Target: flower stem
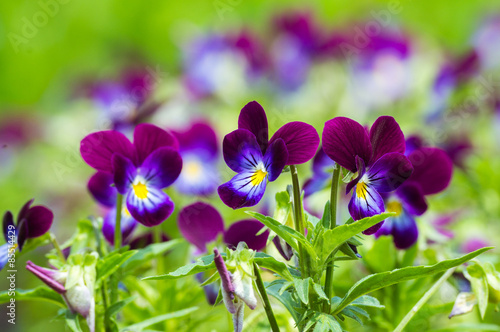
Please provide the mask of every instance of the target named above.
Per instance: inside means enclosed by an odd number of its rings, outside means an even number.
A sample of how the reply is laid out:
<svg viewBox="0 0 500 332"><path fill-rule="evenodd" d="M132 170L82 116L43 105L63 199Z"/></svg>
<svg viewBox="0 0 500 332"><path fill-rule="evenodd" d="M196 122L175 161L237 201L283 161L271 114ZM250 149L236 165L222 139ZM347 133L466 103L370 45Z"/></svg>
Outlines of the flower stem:
<svg viewBox="0 0 500 332"><path fill-rule="evenodd" d="M256 284L260 294L263 300L264 308L273 332L278 332L280 331L270 303L269 300L259 269L258 265L254 262L253 264L254 268L254 272L256 277Z"/></svg>
<svg viewBox="0 0 500 332"><path fill-rule="evenodd" d="M399 324L394 330L394 332L402 332L406 326L415 315L423 306L429 299L441 286L455 271L457 268L457 266L446 271L441 277L422 297L407 314Z"/></svg>
<svg viewBox="0 0 500 332"><path fill-rule="evenodd" d="M331 191L330 200L330 223L329 228L332 229L336 227L337 205L338 195L338 191L340 172L340 168L338 164L335 164L332 177ZM331 299L333 292L333 284L334 264L333 260L332 263L327 266L325 280L325 293L328 299ZM325 303L323 308L325 312L329 312L329 307L328 303ZM335 253L332 254L334 257Z"/></svg>
<svg viewBox="0 0 500 332"><path fill-rule="evenodd" d="M295 230L305 236L305 229L303 219L301 196L297 170L295 165L290 165L290 168L292 179L294 205L294 220ZM305 278L309 276L310 272L308 268L308 264L304 249L301 243L299 241L298 245L299 251L299 261L301 272L302 277Z"/></svg>
<svg viewBox="0 0 500 332"><path fill-rule="evenodd" d="M122 243L121 220L121 216L122 206L123 196L119 193L117 193L116 210L115 228L114 239L114 244L115 250L121 249Z"/></svg>
<svg viewBox="0 0 500 332"><path fill-rule="evenodd" d="M58 255L64 264L65 262L66 264L66 260L64 255L58 243L56 238L53 233L50 233L49 237L52 244Z"/></svg>

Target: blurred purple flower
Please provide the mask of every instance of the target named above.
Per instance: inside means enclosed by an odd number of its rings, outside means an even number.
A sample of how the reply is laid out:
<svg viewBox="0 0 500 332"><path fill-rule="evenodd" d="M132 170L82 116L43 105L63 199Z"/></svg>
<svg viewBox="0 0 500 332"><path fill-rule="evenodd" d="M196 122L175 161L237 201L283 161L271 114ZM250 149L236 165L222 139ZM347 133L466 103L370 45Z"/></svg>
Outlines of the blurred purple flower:
<svg viewBox="0 0 500 332"><path fill-rule="evenodd" d="M99 171L112 173L116 188L125 198L127 209L136 220L146 226L151 227L159 224L171 214L174 208L174 204L162 190L174 182L180 174L182 167L182 160L178 152L178 144L176 138L168 132L150 124L139 124L134 131L134 141L133 145L122 133L115 131L104 131L93 133L85 137L81 142L80 152L86 163Z"/></svg>
<svg viewBox="0 0 500 332"><path fill-rule="evenodd" d="M415 217L423 214L427 209L427 204L425 196L435 194L441 192L449 185L452 175L453 166L452 162L445 152L439 148L427 147L422 147L414 150L407 156L412 164L414 170L412 174L405 183L400 186L393 195L388 195L385 199L385 204L387 211L395 212L396 216L387 219L384 224L376 234L377 237L383 235L392 235L395 244L398 249L406 249L412 246L418 240L418 230Z"/></svg>
<svg viewBox="0 0 500 332"><path fill-rule="evenodd" d="M179 192L190 195L209 195L213 193L220 182L217 167L219 152L217 136L211 126L203 122L196 122L191 125L189 129L183 132L173 132L179 143L179 152L183 160L183 168L179 177L174 184L174 185Z"/></svg>
<svg viewBox="0 0 500 332"><path fill-rule="evenodd" d="M408 179L412 173L413 168L408 158L404 155L405 147L404 135L396 121L391 116L381 116L375 122L369 131L355 121L348 118L338 117L326 122L323 134L323 148L325 152L332 160L353 173L357 172L357 177L347 185L346 194L354 188L353 194L348 206L350 214L354 220L358 220L385 212L383 199L380 193L388 193L394 191ZM382 226L383 221L363 232L368 235L374 233Z"/></svg>
<svg viewBox="0 0 500 332"><path fill-rule="evenodd" d="M226 205L234 209L256 205L260 201L264 194L267 182L276 180L286 165L305 163L312 158L319 145L319 137L314 127L302 122L290 122L281 127L269 141L267 116L261 105L254 101L244 106L240 113L238 123L238 129L225 136L223 143L224 159L229 168L238 173L230 181L218 187L218 192L221 199Z"/></svg>
<svg viewBox="0 0 500 332"><path fill-rule="evenodd" d="M480 59L481 66L483 70L489 70L497 67L500 63L498 56L500 53L500 16L493 16L486 19L478 30L473 38L472 43Z"/></svg>
<svg viewBox="0 0 500 332"><path fill-rule="evenodd" d="M469 253L475 251L484 247L487 247L491 245L488 241L484 240L484 238L475 237L471 237L464 242L461 247L461 251L464 253Z"/></svg>
<svg viewBox="0 0 500 332"><path fill-rule="evenodd" d="M257 236L255 235L265 226L258 221L253 219L242 220L232 224L226 231L224 228L224 223L221 215L214 207L206 203L198 202L185 207L181 210L178 217L178 224L181 234L192 244L196 246L197 250L196 254L207 253L207 244L214 242L219 235L223 235L223 239L225 243L229 248L233 249L237 247L238 243L245 242L249 248L258 251L263 249L266 245L269 232L268 230Z"/></svg>
<svg viewBox="0 0 500 332"><path fill-rule="evenodd" d="M312 177L305 182L303 188L305 197L312 195L312 194L321 190L327 186L330 179L333 168L335 164L325 153L321 145L313 159L312 171L313 171Z"/></svg>

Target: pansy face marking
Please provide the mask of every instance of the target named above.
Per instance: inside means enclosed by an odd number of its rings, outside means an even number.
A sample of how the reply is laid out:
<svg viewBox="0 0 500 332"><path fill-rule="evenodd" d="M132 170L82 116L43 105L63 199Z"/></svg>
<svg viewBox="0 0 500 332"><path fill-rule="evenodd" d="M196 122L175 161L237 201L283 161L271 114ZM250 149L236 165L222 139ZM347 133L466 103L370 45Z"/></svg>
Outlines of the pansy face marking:
<svg viewBox="0 0 500 332"><path fill-rule="evenodd" d="M265 167L262 163L257 164L257 168L251 177L251 183L253 186L257 186L261 184L266 178L268 173Z"/></svg>
<svg viewBox="0 0 500 332"><path fill-rule="evenodd" d="M132 185L133 190L137 198L142 199L147 199L148 197L148 189L146 185L146 181L141 177L137 176L139 177L136 177Z"/></svg>

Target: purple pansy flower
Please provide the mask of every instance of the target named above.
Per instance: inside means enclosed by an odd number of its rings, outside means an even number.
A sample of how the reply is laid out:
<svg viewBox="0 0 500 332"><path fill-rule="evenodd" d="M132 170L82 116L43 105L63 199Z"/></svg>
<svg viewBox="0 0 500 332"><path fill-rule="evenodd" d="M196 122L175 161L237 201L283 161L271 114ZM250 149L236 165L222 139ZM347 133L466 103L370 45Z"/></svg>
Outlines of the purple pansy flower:
<svg viewBox="0 0 500 332"><path fill-rule="evenodd" d="M118 192L114 184L113 174L100 171L97 171L90 179L88 183L88 190L97 201L104 206L110 208L105 215L103 222L102 230L104 237L110 244L114 244L114 236L116 220L116 197ZM138 223L131 215L126 206L126 203L123 203L121 214L121 227L123 243L126 244L128 241L130 236L138 224Z"/></svg>
<svg viewBox="0 0 500 332"><path fill-rule="evenodd" d="M237 173L230 181L218 187L218 192L221 199L226 205L234 209L256 205L260 201L264 194L267 182L276 180L286 165L298 164L306 162L312 158L319 145L319 137L314 127L302 122L289 122L282 127L268 140L268 125L266 113L260 104L254 101L244 106L239 116L238 129L225 136L223 143L223 153L226 164Z"/></svg>
<svg viewBox="0 0 500 332"><path fill-rule="evenodd" d="M453 166L452 162L445 152L439 148L427 147L422 147L414 150L408 154L408 158L412 164L414 170L412 174L405 183L400 186L394 193L385 197L385 205L387 210L391 212L395 212L396 216L387 219L375 236L392 235L396 247L400 249L406 249L410 247L417 241L418 235L418 230L415 217L423 214L427 209L427 204L425 196L440 192L448 186L451 179Z"/></svg>
<svg viewBox="0 0 500 332"><path fill-rule="evenodd" d="M344 117L337 117L326 122L323 134L323 149L328 156L340 165L353 173L357 172L357 177L347 185L346 193L354 188L352 197L348 206L350 214L354 220L358 220L385 212L383 199L380 193L386 193L396 190L412 173L413 168L408 158L404 155L405 149L405 143L404 136L397 122L391 116L381 116L375 122L369 131L355 121ZM363 232L367 234L373 234L381 227L382 222Z"/></svg>
<svg viewBox="0 0 500 332"><path fill-rule="evenodd" d="M313 163L312 168L313 173L312 177L305 182L303 188L305 197L310 195L321 190L326 187L331 177L331 173L335 164L325 153L322 147L320 147L313 159Z"/></svg>
<svg viewBox="0 0 500 332"><path fill-rule="evenodd" d="M141 122L156 111L160 105L158 103L148 102L154 91L154 80L158 78L153 76L154 73L147 70L135 68L130 68L123 72L118 81L103 81L90 83L87 89L87 96L92 99L95 104L102 112L105 118L111 121L113 130L126 131Z"/></svg>
<svg viewBox="0 0 500 332"><path fill-rule="evenodd" d="M219 152L217 136L211 126L203 122L194 122L189 129L183 132L173 132L179 143L179 152L183 160L183 168L179 177L176 181L174 185L179 192L190 195L209 195L213 193L220 182L217 167L218 156Z"/></svg>
<svg viewBox="0 0 500 332"><path fill-rule="evenodd" d="M6 243L0 247L0 270L7 264L9 256L9 250L16 250L18 247L21 252L27 239L40 237L49 231L53 221L53 214L51 210L44 206L39 205L35 206L31 206L33 202L33 198L22 206L15 223L13 215L10 211L4 213L2 225L3 233Z"/></svg>
<svg viewBox="0 0 500 332"><path fill-rule="evenodd" d="M245 242L249 248L257 251L261 250L266 246L269 233L268 230L257 236L255 235L265 226L257 220L251 219L242 220L232 224L226 231L222 217L218 211L212 206L206 203L201 202L197 202L182 209L178 217L178 224L181 234L191 243L195 245L199 254L207 252L206 245L216 240L218 236L222 234L224 242L229 248L234 249L241 242Z"/></svg>
<svg viewBox="0 0 500 332"><path fill-rule="evenodd" d="M82 140L80 151L83 158L88 164L97 170L113 174L114 183L118 192L125 196L126 206L131 215L142 224L149 227L157 225L164 221L173 212L174 204L162 190L174 182L180 174L182 167L182 160L178 152L178 143L174 136L168 132L150 124L139 124L134 131L134 140L133 145L122 133L115 131L103 131L90 134Z"/></svg>

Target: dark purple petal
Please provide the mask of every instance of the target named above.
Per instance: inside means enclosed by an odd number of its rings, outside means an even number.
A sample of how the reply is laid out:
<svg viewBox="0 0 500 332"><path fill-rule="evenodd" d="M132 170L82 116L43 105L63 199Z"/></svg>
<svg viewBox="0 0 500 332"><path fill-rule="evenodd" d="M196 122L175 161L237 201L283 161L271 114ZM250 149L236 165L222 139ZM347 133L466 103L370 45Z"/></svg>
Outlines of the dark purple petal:
<svg viewBox="0 0 500 332"><path fill-rule="evenodd" d="M224 159L229 168L238 173L246 170L255 168L260 161L262 161L262 153L255 136L250 131L243 129L238 129L226 135L223 141L223 151Z"/></svg>
<svg viewBox="0 0 500 332"><path fill-rule="evenodd" d="M14 233L10 233L11 234L15 234L15 229L14 220L12 213L10 211L6 211L3 217L2 229L3 227L3 234L6 242L11 242L11 239L9 238L9 231Z"/></svg>
<svg viewBox="0 0 500 332"><path fill-rule="evenodd" d="M167 187L173 183L178 177L181 172L182 166L182 160L180 154L172 148L168 147L163 147L157 149L146 158L138 171L138 174L144 177L148 184L160 189Z"/></svg>
<svg viewBox="0 0 500 332"><path fill-rule="evenodd" d="M239 221L233 224L228 228L224 234L224 241L231 249L235 249L240 242L245 242L250 249L258 251L262 250L266 245L269 234L269 230L267 230L263 233L257 236L255 235L265 226L257 220L253 219L248 219Z"/></svg>
<svg viewBox="0 0 500 332"><path fill-rule="evenodd" d="M416 135L412 135L405 140L405 155L407 156L412 152L415 150L424 146L424 144L423 140L420 136Z"/></svg>
<svg viewBox="0 0 500 332"><path fill-rule="evenodd" d="M26 240L27 240L28 234L28 228L27 219L22 219L19 223L18 221L17 228L18 233L17 236L17 241L19 249L19 251L22 251L22 249Z"/></svg>
<svg viewBox="0 0 500 332"><path fill-rule="evenodd" d="M285 143L282 139L277 139L270 144L264 156L264 162L265 168L268 173L268 180L273 181L277 179L282 172L285 166L289 155Z"/></svg>
<svg viewBox="0 0 500 332"><path fill-rule="evenodd" d="M260 104L256 101L252 101L245 105L242 109L239 116L238 121L238 128L247 130L254 134L263 154L266 150L268 145L268 123L266 114L264 110Z"/></svg>
<svg viewBox="0 0 500 332"><path fill-rule="evenodd" d="M395 245L398 249L407 249L417 242L418 236L418 230L417 225L413 217L404 212L397 216L391 218L393 225L392 232L393 238Z"/></svg>
<svg viewBox="0 0 500 332"><path fill-rule="evenodd" d="M358 220L380 214L380 213L384 212L384 203L382 198L374 188L360 181L356 186L348 206L349 212L352 218L357 221ZM374 233L382 226L382 222L368 229L363 232L364 234L369 235Z"/></svg>
<svg viewBox="0 0 500 332"><path fill-rule="evenodd" d="M379 192L390 192L395 190L409 178L413 171L413 167L407 157L400 153L394 152L384 155L375 162L368 170L366 174L369 184L375 188Z"/></svg>
<svg viewBox="0 0 500 332"><path fill-rule="evenodd" d="M130 159L125 157L120 154L115 154L112 158L114 173L114 181L117 191L123 195L126 194L131 187L133 182L137 175L137 170L135 166Z"/></svg>
<svg viewBox="0 0 500 332"><path fill-rule="evenodd" d="M44 206L32 206L28 211L25 217L27 228L27 238L35 238L41 236L47 232L50 228L52 224L54 216L51 210Z"/></svg>
<svg viewBox="0 0 500 332"><path fill-rule="evenodd" d="M58 271L43 268L36 265L29 260L27 263L26 269L31 272L47 285L54 290L60 294L66 293L66 290L64 286L53 278L52 275Z"/></svg>
<svg viewBox="0 0 500 332"><path fill-rule="evenodd" d="M392 116L381 116L375 121L370 130L370 139L372 146L373 154L371 160L372 160L371 165L385 154L393 152L396 152L404 154L406 145L404 136L398 124Z"/></svg>
<svg viewBox="0 0 500 332"><path fill-rule="evenodd" d="M355 121L344 117L337 117L326 122L322 137L323 149L328 156L343 167L353 172L356 172L356 161L355 157L358 156L364 160L365 164L369 163L372 153L372 147L367 133L364 127Z"/></svg>
<svg viewBox="0 0 500 332"><path fill-rule="evenodd" d="M249 170L236 175L228 182L218 187L218 193L222 201L228 206L234 209L253 206L257 204L262 198L265 192L267 181L267 175L263 177L257 175L257 171Z"/></svg>
<svg viewBox="0 0 500 332"><path fill-rule="evenodd" d="M137 152L138 161L136 165L141 165L146 158L155 150L162 147L170 147L177 151L179 147L177 140L174 135L154 125L146 123L136 125L134 132L134 145Z"/></svg>
<svg viewBox="0 0 500 332"><path fill-rule="evenodd" d="M132 217L145 226L152 227L160 224L171 215L174 209L174 205L169 196L159 189L152 187L147 187L147 198L141 198L136 195L133 189L129 190L126 199L127 208L132 216Z"/></svg>
<svg viewBox="0 0 500 332"><path fill-rule="evenodd" d="M331 170L332 171L335 164L326 154L321 146L320 146L315 156L314 156L312 169L314 174L329 174Z"/></svg>
<svg viewBox="0 0 500 332"><path fill-rule="evenodd" d="M376 231L375 236L377 238L383 235L390 235L392 234L393 224L393 218L389 218L385 220L384 221L381 227Z"/></svg>
<svg viewBox="0 0 500 332"><path fill-rule="evenodd" d="M407 210L409 214L419 216L423 214L427 209L427 203L424 195L419 185L414 182L408 181L398 188L396 192L397 196L404 202L405 209Z"/></svg>
<svg viewBox="0 0 500 332"><path fill-rule="evenodd" d="M356 156L356 162L358 173L357 177L349 182L346 186L346 194L348 194L351 190L360 180L365 174L366 173L366 169L364 160L358 156Z"/></svg>
<svg viewBox="0 0 500 332"><path fill-rule="evenodd" d="M217 157L219 147L216 133L212 127L208 124L203 122L197 122L192 124L190 128L183 132L173 132L179 143L179 148L182 155L186 151L194 150L204 154L210 159L213 159Z"/></svg>
<svg viewBox="0 0 500 332"><path fill-rule="evenodd" d="M127 209L123 206L121 213L121 219L120 223L121 231L123 242L125 245L128 241L130 236L137 226L138 222L132 217ZM102 231L105 238L111 245L114 245L114 237L116 221L116 208L112 208L106 215L103 221Z"/></svg>
<svg viewBox="0 0 500 332"><path fill-rule="evenodd" d="M119 132L110 130L111 131L102 131L90 134L81 141L80 152L85 162L92 167L98 170L106 172L113 172L112 160L113 153L118 153L131 160L134 162L136 159L135 152L135 148L125 135Z"/></svg>
<svg viewBox="0 0 500 332"><path fill-rule="evenodd" d="M278 251L282 256L284 258L288 261L292 258L293 254L293 251L290 245L285 241L278 236L273 237L273 242Z"/></svg>
<svg viewBox="0 0 500 332"><path fill-rule="evenodd" d="M19 226L20 221L25 218L28 211L34 200L35 199L32 199L30 200L24 204L22 208L21 208L19 213L17 217L17 225Z"/></svg>
<svg viewBox="0 0 500 332"><path fill-rule="evenodd" d="M187 240L198 248L201 252L205 253L207 244L217 239L218 235L224 231L224 225L223 220L219 212L215 208L208 204L202 202L198 202L185 207L181 210L178 216L178 226L181 233Z"/></svg>
<svg viewBox="0 0 500 332"><path fill-rule="evenodd" d="M112 173L98 171L90 178L87 187L92 196L101 204L108 207L112 207L116 205L116 201L117 189L113 186L114 182L114 178Z"/></svg>
<svg viewBox="0 0 500 332"><path fill-rule="evenodd" d="M319 136L315 128L308 124L301 122L291 122L284 125L274 134L269 142L271 144L276 140L280 138L284 140L288 153L288 159L286 165L299 164L309 161L315 154L319 145Z"/></svg>
<svg viewBox="0 0 500 332"><path fill-rule="evenodd" d="M449 184L452 176L453 168L452 161L444 151L438 148L424 147L412 152L408 157L413 166L414 170L412 175L408 180L419 184L424 195L428 195L437 193L445 189Z"/></svg>

